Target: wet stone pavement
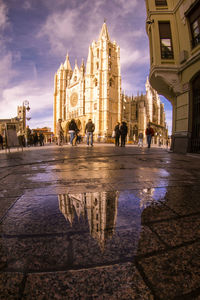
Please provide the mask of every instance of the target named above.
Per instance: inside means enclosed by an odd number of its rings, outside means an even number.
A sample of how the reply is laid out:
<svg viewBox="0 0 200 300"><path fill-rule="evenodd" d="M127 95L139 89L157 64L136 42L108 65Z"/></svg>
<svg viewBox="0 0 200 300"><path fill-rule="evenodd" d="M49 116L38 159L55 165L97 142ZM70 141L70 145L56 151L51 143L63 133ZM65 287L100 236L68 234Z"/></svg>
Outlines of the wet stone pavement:
<svg viewBox="0 0 200 300"><path fill-rule="evenodd" d="M135 299L140 300L163 299L200 299L200 155L185 155L170 153L166 149L150 148L139 149L136 147L116 148L112 145L97 144L92 148L81 145L77 147L63 146L65 147L47 146L42 148L30 149L22 152L0 153L0 299Z"/></svg>

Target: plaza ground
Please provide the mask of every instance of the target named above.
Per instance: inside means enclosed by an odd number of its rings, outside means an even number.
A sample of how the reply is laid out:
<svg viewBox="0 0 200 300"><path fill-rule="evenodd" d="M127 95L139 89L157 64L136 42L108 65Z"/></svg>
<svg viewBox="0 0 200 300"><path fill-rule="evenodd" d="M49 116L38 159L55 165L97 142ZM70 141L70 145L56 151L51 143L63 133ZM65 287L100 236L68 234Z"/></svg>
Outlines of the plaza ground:
<svg viewBox="0 0 200 300"><path fill-rule="evenodd" d="M176 154L161 148L140 148L128 144L125 148L116 147L112 144L95 144L93 148L82 144L76 147L48 145L44 147L27 148L23 152L12 149L10 153L0 152L0 275L0 299L138 299L144 300L155 299L200 299L200 179L200 154ZM98 217L96 214L98 205Z"/></svg>

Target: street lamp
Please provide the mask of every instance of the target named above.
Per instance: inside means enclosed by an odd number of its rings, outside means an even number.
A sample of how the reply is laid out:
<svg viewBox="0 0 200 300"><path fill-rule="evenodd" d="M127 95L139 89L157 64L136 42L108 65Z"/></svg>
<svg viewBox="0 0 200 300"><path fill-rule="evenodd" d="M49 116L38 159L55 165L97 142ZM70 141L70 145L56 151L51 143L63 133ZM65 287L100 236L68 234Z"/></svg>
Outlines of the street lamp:
<svg viewBox="0 0 200 300"><path fill-rule="evenodd" d="M30 110L29 103L29 102L30 101L27 100L23 101L23 105L29 113Z"/></svg>
<svg viewBox="0 0 200 300"><path fill-rule="evenodd" d="M29 102L30 101L27 100L23 101L23 106L28 113L30 110ZM25 116L25 117L28 122L31 118L32 117L26 117L26 113Z"/></svg>

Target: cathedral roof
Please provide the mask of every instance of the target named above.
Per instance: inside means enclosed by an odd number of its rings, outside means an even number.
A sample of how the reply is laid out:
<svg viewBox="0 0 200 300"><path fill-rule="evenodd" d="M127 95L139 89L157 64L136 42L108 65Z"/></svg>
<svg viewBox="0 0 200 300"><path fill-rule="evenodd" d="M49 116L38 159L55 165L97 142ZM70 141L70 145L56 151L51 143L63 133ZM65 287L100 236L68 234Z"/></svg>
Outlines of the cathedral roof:
<svg viewBox="0 0 200 300"><path fill-rule="evenodd" d="M108 29L106 24L104 21L104 23L101 30L99 37L99 40L103 38L108 39L106 40L110 40L110 38L108 33Z"/></svg>

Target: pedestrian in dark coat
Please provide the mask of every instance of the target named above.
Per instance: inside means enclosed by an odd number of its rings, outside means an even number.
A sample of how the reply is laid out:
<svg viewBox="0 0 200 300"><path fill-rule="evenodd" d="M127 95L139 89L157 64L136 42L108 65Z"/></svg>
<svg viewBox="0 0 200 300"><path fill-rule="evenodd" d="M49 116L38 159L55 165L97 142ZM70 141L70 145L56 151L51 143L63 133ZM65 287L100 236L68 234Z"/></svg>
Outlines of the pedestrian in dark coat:
<svg viewBox="0 0 200 300"><path fill-rule="evenodd" d="M39 138L40 146L44 146L44 134L41 132L40 131Z"/></svg>
<svg viewBox="0 0 200 300"><path fill-rule="evenodd" d="M91 146L93 146L93 133L95 129L95 125L90 118L87 123L85 128L85 132L87 136L87 143L88 147L90 142Z"/></svg>
<svg viewBox="0 0 200 300"><path fill-rule="evenodd" d="M0 148L3 149L3 137L0 133Z"/></svg>
<svg viewBox="0 0 200 300"><path fill-rule="evenodd" d="M34 140L34 146L37 146L38 144L38 136L37 132L34 132L33 138Z"/></svg>
<svg viewBox="0 0 200 300"><path fill-rule="evenodd" d="M128 129L126 124L127 123L123 121L120 127L121 141L121 147L125 147L127 132L128 134Z"/></svg>
<svg viewBox="0 0 200 300"><path fill-rule="evenodd" d="M154 136L154 131L152 127L151 127L149 123L147 128L146 129L146 133L145 131L147 138L148 148L150 148L151 144L152 137Z"/></svg>
<svg viewBox="0 0 200 300"><path fill-rule="evenodd" d="M70 140L70 144L73 145L71 146L76 145L76 138L75 140L76 136L76 133L79 131L75 121L73 118L70 122L69 126Z"/></svg>

